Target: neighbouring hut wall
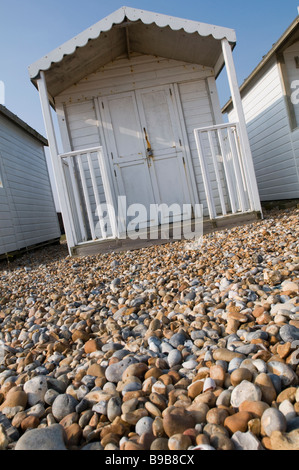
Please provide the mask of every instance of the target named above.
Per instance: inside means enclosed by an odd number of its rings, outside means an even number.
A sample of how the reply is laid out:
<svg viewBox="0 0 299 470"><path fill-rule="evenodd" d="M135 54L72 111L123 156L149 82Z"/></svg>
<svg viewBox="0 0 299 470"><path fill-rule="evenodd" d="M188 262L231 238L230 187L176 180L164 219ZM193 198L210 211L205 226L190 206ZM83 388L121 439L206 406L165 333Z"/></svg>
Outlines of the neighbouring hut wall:
<svg viewBox="0 0 299 470"><path fill-rule="evenodd" d="M298 177L299 159L299 131L291 132L286 100L283 90L282 78L275 56L262 70L242 94L242 100L247 126L261 201L299 198L299 181ZM230 122L235 122L236 116L233 108L228 114ZM297 152L297 165L295 157L294 151Z"/></svg>
<svg viewBox="0 0 299 470"><path fill-rule="evenodd" d="M60 237L60 231L48 171L43 145L36 139L30 136L27 132L5 116L0 113L0 171L2 179L2 186L0 190L0 254L7 253Z"/></svg>

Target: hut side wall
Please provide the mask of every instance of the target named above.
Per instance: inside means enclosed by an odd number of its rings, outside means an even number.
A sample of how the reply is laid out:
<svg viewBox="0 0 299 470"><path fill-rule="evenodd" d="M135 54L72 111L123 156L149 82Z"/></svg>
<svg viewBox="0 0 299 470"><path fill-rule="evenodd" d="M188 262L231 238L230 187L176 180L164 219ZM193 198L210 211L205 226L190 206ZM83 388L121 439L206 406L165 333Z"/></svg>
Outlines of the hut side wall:
<svg viewBox="0 0 299 470"><path fill-rule="evenodd" d="M60 237L60 231L48 171L43 145L12 121L0 114L0 170L2 177L3 186L0 190L0 254L20 249Z"/></svg>

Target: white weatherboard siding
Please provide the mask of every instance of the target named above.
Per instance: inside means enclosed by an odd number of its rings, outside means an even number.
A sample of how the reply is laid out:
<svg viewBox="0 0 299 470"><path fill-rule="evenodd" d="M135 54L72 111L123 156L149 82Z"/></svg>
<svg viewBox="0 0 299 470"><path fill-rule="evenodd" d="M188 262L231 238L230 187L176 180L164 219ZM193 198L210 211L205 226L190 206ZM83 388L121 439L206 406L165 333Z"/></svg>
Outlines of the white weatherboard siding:
<svg viewBox="0 0 299 470"><path fill-rule="evenodd" d="M242 99L257 180L261 200L265 201L295 198L299 197L299 189L298 172L294 155L292 139L284 94L283 93L279 69L274 57L263 71L244 93ZM229 114L229 122L235 122L235 112L233 109Z"/></svg>
<svg viewBox="0 0 299 470"><path fill-rule="evenodd" d="M57 113L65 115L65 121L60 119L60 127L62 135L68 134L64 141L64 151L77 150L95 147L104 144L100 124L103 104L100 98L126 92L163 85L175 84L175 98L178 111L181 121L181 134L184 144L190 153L190 160L193 182L193 191L196 195L198 201L204 205L204 215L208 215L206 199L200 169L200 165L193 133L194 129L215 124L214 115L219 116L220 112L220 106L213 110L207 79L214 80L214 73L212 69L202 66L153 56L134 54L130 61L123 56L101 68L97 72L90 75L55 98ZM101 196L104 198L102 182L98 178ZM212 184L216 191L215 175L211 173ZM91 180L88 185L92 194ZM213 99L214 104L217 99Z"/></svg>
<svg viewBox="0 0 299 470"><path fill-rule="evenodd" d="M12 121L0 114L0 148L1 170L4 188L0 188L0 254L20 249L59 237L60 233L46 162L43 145Z"/></svg>

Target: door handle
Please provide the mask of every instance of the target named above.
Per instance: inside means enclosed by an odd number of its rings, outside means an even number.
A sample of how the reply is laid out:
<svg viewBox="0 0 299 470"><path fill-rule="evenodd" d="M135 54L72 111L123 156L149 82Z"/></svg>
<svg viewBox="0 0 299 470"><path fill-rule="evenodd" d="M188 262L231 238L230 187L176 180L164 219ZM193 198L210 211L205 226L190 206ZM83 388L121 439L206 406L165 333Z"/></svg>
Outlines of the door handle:
<svg viewBox="0 0 299 470"><path fill-rule="evenodd" d="M145 138L147 145L146 154L147 152L147 157L153 157L153 153L150 142L149 143L148 135L146 129L147 128L143 128L145 136Z"/></svg>

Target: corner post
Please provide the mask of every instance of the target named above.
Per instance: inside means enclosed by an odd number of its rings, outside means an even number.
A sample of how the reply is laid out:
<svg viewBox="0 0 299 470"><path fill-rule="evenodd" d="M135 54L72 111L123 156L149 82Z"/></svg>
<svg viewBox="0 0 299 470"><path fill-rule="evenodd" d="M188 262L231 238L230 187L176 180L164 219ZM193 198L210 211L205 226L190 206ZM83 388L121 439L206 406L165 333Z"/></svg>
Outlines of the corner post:
<svg viewBox="0 0 299 470"><path fill-rule="evenodd" d="M244 165L248 180L248 189L253 206L255 211L262 212L258 189L252 155L247 130L246 122L241 97L236 72L231 47L227 39L225 37L222 41L222 48L231 94L234 107L236 111L239 127L241 149L244 156Z"/></svg>
<svg viewBox="0 0 299 470"><path fill-rule="evenodd" d="M47 86L46 84L45 75L43 71L40 72L40 77L37 82L43 116L49 147L57 189L59 202L62 214L66 235L69 253L71 255L71 248L75 246L75 240L73 227L70 214L71 214L68 199L67 190L64 182L62 162L59 156L58 148L48 96Z"/></svg>

